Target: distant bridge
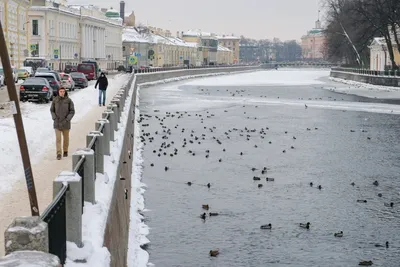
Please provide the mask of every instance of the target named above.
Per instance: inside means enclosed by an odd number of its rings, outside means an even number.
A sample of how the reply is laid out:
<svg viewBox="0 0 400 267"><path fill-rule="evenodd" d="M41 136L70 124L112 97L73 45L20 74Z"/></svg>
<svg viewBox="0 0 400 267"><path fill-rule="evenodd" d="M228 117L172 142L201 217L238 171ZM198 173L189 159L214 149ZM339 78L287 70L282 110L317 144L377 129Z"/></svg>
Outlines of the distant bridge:
<svg viewBox="0 0 400 267"><path fill-rule="evenodd" d="M262 67L265 68L269 69L278 67L279 68L291 67L292 68L330 68L339 66L337 64L327 63L307 62L277 62L275 63L268 63L262 64Z"/></svg>

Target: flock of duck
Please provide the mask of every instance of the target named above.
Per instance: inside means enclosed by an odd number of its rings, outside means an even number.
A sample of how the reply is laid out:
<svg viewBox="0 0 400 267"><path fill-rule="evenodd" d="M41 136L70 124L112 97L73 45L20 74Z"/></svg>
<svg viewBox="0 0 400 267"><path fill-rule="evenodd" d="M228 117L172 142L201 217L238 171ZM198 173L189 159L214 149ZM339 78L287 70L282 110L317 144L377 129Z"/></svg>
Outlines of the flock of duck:
<svg viewBox="0 0 400 267"><path fill-rule="evenodd" d="M216 116L208 110L204 114L199 113L183 112L178 111L174 112L167 112L161 115L160 110L154 110L156 115L140 114L139 124L141 122L141 141L146 147L146 144L160 141L159 148L152 150L153 154L158 157L170 157L172 158L180 153L184 153L188 156L196 156L196 151L203 152L198 155L204 155L205 158L209 159L211 153L209 149L200 150L200 146L195 147L195 145L201 145L204 140L213 140L217 145L222 145L224 140L229 139L234 135L240 137L249 142L257 133L260 139L266 139L270 127L262 127L258 129L251 129L246 127L240 128L231 128L224 132L223 137L218 137L216 126L209 127L203 126L203 133L198 133L194 130L191 130L182 125L177 124L172 127L167 127L167 120L171 118L180 119L186 117L195 117L202 125L206 119ZM274 182L275 178L266 176L270 169L267 167L254 167L250 169L254 173L253 180L258 182L256 187L262 188L263 184L257 181L264 180L267 182ZM219 212L210 212L210 205L202 204L203 213L199 217L205 221L208 217L219 216ZM154 132L146 129L150 124L144 121L155 120L159 123L160 129ZM311 222L300 222L297 226L306 230L311 230ZM180 143L170 140L172 133L179 133L181 139ZM260 226L260 230L273 230L271 222ZM220 252L219 249L213 249L209 251L209 256L214 257L218 256ZM361 261L359 265L369 266L373 264L372 261ZM311 181L308 186L322 190L322 185L315 185ZM332 236L339 238L344 236L343 231L338 231ZM291 146L281 151L285 153L289 150L296 150L295 146L291 144ZM245 92L242 90L237 90L230 95L239 94ZM383 204L387 207L394 207L394 202ZM187 181L185 185L191 186L196 183L192 181ZM210 183L200 185L210 188L213 186ZM366 199L358 199L357 202L367 203ZM162 166L165 172L169 170L170 166ZM156 167L154 163L150 162L149 167ZM375 181L372 185L379 186L379 182ZM389 243L387 240L384 246L389 247ZM222 152L226 152L226 148L221 147ZM284 131L282 134L289 135L288 131ZM222 162L223 158L218 158L218 162ZM240 152L239 155L243 156L245 152ZM273 143L269 140L265 140L269 144ZM296 135L291 138L296 141ZM356 186L353 181L350 186ZM319 130L316 126L312 130ZM371 136L366 138L371 141ZM313 128L307 128L310 132ZM307 104L304 109L308 109ZM253 146L257 149L257 144ZM382 193L377 195L381 197ZM379 243L375 246L381 246ZM224 112L229 112L225 109ZM352 129L351 132L356 132Z"/></svg>

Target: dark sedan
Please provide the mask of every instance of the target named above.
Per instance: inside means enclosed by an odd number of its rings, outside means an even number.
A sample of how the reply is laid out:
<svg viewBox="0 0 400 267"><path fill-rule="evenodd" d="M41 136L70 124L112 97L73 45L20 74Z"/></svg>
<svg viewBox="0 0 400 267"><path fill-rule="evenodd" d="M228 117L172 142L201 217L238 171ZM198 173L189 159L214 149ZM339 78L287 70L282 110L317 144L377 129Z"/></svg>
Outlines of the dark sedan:
<svg viewBox="0 0 400 267"><path fill-rule="evenodd" d="M50 84L46 78L39 78L36 77L32 78L27 78L20 86L20 101L32 101L45 102L47 103L52 100L53 96L53 89L50 85Z"/></svg>
<svg viewBox="0 0 400 267"><path fill-rule="evenodd" d="M86 88L88 85L88 81L84 74L80 72L71 72L70 75L75 83L75 87L84 88Z"/></svg>

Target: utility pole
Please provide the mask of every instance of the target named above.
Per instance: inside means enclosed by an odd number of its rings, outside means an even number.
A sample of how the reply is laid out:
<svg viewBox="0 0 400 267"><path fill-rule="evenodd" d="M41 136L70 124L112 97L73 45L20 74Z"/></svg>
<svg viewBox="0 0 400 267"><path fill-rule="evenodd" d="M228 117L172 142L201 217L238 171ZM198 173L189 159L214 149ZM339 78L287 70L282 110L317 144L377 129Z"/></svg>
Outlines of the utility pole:
<svg viewBox="0 0 400 267"><path fill-rule="evenodd" d="M62 58L61 45L59 45L59 71L61 72L62 71L61 66L62 62Z"/></svg>
<svg viewBox="0 0 400 267"><path fill-rule="evenodd" d="M27 143L19 104L19 102L14 81L9 57L3 29L0 21L0 55L3 68L9 96L10 102L9 102L13 115L15 125L20 149L21 157L23 162L23 166L25 175L30 203L32 216L39 216L39 210L36 193L34 180L33 177Z"/></svg>

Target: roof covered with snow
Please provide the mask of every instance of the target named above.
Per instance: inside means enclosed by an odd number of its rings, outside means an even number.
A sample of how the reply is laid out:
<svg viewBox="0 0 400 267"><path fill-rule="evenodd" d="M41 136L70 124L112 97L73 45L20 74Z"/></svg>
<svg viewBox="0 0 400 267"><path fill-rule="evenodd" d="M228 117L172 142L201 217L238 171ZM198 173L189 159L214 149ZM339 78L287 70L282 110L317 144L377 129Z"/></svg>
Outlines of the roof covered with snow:
<svg viewBox="0 0 400 267"><path fill-rule="evenodd" d="M386 46L387 44L385 40L385 38L381 37L375 37L372 41L370 45L371 46Z"/></svg>
<svg viewBox="0 0 400 267"><path fill-rule="evenodd" d="M230 52L231 50L223 46L219 45L218 46L218 51Z"/></svg>
<svg viewBox="0 0 400 267"><path fill-rule="evenodd" d="M189 31L182 33L183 37L196 37L207 36L209 37L213 35L214 34L212 34L208 32L204 32L199 29L194 29L190 30L187 30Z"/></svg>
<svg viewBox="0 0 400 267"><path fill-rule="evenodd" d="M140 29L133 27L127 27L123 29L122 41L124 42L141 43L152 43L154 44L159 43L167 45L172 45L184 47L197 47L197 43L186 42L183 40L179 38L175 37L168 37L158 34L153 33L149 31L140 33Z"/></svg>
<svg viewBox="0 0 400 267"><path fill-rule="evenodd" d="M216 37L220 40L240 40L240 37L235 36L231 35L232 36L226 35L221 35L223 36L218 36Z"/></svg>
<svg viewBox="0 0 400 267"><path fill-rule="evenodd" d="M124 42L143 43L149 43L149 41L146 37L146 36L140 34L135 28L131 27L128 27L123 29L122 37L122 41Z"/></svg>
<svg viewBox="0 0 400 267"><path fill-rule="evenodd" d="M45 6L31 6L29 10L36 11L49 11L66 14L67 15L74 16L99 21L105 22L117 26L117 25L122 27L122 19L120 20L109 18L105 16L105 14L100 11L100 8L92 5L85 5L87 6L79 5L73 5L65 6L61 5L57 7L54 6L52 2L46 1Z"/></svg>

